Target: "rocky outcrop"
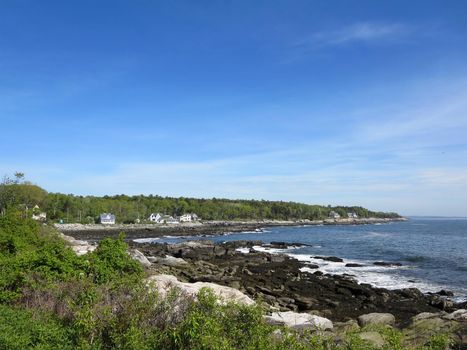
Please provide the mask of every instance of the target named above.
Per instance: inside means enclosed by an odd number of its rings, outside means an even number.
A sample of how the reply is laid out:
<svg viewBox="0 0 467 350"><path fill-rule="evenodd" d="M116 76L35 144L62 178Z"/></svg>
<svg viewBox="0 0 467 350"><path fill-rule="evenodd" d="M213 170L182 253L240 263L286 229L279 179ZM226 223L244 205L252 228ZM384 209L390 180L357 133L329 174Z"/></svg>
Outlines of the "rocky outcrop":
<svg viewBox="0 0 467 350"><path fill-rule="evenodd" d="M371 313L369 314L365 314L358 317L358 323L360 327L363 327L371 325L386 325L393 326L395 323L395 316L389 313Z"/></svg>
<svg viewBox="0 0 467 350"><path fill-rule="evenodd" d="M66 241L70 246L73 251L78 255L83 255L93 251L98 247L94 244L90 244L89 242L82 240L74 239L76 238L60 233L60 237Z"/></svg>
<svg viewBox="0 0 467 350"><path fill-rule="evenodd" d="M286 326L295 330L333 330L333 323L328 319L314 315L309 314L305 313L298 313L289 311L287 312L275 312L270 315L264 317L265 321L269 324L274 325Z"/></svg>
<svg viewBox="0 0 467 350"><path fill-rule="evenodd" d="M454 311L452 306L439 295L426 295L414 288L391 290L373 287L367 284L360 284L350 276L338 276L324 275L321 271L309 272L310 265L292 258L284 254L272 254L267 251L259 251L250 248L257 246L267 247L269 245L256 241L228 242L223 244L215 244L210 241L199 241L174 244L143 244L130 243L154 261L149 270L156 274L168 274L176 276L180 281L193 283L198 282L212 283L238 289L253 299L260 299L267 305L281 312L289 311L310 313L339 322L355 319L362 314L377 313L390 313L395 316L397 325L420 313L427 312L435 313L441 310ZM170 263L175 259L183 259L187 264ZM246 254L238 251L239 247L246 251ZM277 242L279 247L283 242ZM302 271L305 266L309 268Z"/></svg>
<svg viewBox="0 0 467 350"><path fill-rule="evenodd" d="M155 275L148 277L147 282L149 283L153 283L162 297L164 297L171 288L178 288L184 293L191 296L196 297L199 292L202 288L207 288L211 289L221 302L233 302L248 305L254 304L254 301L246 295L234 288L224 286L212 283L203 282L189 283L180 282L175 276L169 275Z"/></svg>
<svg viewBox="0 0 467 350"><path fill-rule="evenodd" d="M145 255L138 250L136 249L132 249L127 253L135 260L136 260L141 263L142 266L148 268L151 266L151 262L147 259Z"/></svg>

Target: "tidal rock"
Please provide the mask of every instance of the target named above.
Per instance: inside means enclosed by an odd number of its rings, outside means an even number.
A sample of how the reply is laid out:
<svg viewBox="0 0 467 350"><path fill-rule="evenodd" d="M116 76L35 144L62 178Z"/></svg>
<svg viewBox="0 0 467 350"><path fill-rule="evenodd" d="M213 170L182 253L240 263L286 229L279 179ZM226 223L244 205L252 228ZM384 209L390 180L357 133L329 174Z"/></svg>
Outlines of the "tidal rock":
<svg viewBox="0 0 467 350"><path fill-rule="evenodd" d="M280 325L289 327L296 330L332 330L333 326L332 322L328 319L318 316L305 313L298 313L290 311L284 312L275 312L268 316L264 316L266 323L273 325Z"/></svg>
<svg viewBox="0 0 467 350"><path fill-rule="evenodd" d="M328 257L318 256L313 257L316 259L320 259L325 261L338 262L343 262L343 259L338 257L330 256Z"/></svg>
<svg viewBox="0 0 467 350"><path fill-rule="evenodd" d="M400 263L392 262L376 261L378 262L374 262L373 265L377 266L392 267L398 267L403 265Z"/></svg>
<svg viewBox="0 0 467 350"><path fill-rule="evenodd" d="M241 304L250 305L254 304L254 301L246 295L234 288L229 287L207 282L186 283L179 281L175 276L169 275L155 275L147 278L147 282L155 282L155 285L159 293L164 297L171 288L178 288L183 292L194 297L196 297L201 288L210 288L218 298L220 303L236 302Z"/></svg>
<svg viewBox="0 0 467 350"><path fill-rule="evenodd" d="M356 263L348 263L344 266L347 267L353 267L351 268L359 267L363 267L363 265Z"/></svg>
<svg viewBox="0 0 467 350"><path fill-rule="evenodd" d="M359 326L363 327L369 325L389 325L391 326L395 324L395 316L389 313L371 313L369 314L365 314L358 317L358 322Z"/></svg>

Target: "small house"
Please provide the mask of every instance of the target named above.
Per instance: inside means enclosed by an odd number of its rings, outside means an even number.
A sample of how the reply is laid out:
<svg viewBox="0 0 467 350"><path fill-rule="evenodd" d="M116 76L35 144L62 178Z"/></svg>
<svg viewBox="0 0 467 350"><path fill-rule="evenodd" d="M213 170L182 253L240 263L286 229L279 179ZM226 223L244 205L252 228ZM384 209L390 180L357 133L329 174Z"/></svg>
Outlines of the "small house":
<svg viewBox="0 0 467 350"><path fill-rule="evenodd" d="M329 214L329 218L334 219L339 219L340 217L340 216L337 212L333 211L332 210Z"/></svg>
<svg viewBox="0 0 467 350"><path fill-rule="evenodd" d="M99 221L102 224L108 225L112 225L115 224L116 220L116 216L110 213L102 213L104 214L100 214Z"/></svg>
<svg viewBox="0 0 467 350"><path fill-rule="evenodd" d="M189 213L182 215L180 218L180 222L186 222L197 221L199 220L198 216L194 213Z"/></svg>
<svg viewBox="0 0 467 350"><path fill-rule="evenodd" d="M160 221L163 216L162 214L158 213L151 213L151 214L148 219L149 221L157 223L160 223Z"/></svg>
<svg viewBox="0 0 467 350"><path fill-rule="evenodd" d="M348 218L355 219L359 218L358 217L358 215L354 212L351 212L347 213Z"/></svg>
<svg viewBox="0 0 467 350"><path fill-rule="evenodd" d="M159 222L161 223L170 224L177 224L180 222L172 217L173 216L167 215L163 215Z"/></svg>

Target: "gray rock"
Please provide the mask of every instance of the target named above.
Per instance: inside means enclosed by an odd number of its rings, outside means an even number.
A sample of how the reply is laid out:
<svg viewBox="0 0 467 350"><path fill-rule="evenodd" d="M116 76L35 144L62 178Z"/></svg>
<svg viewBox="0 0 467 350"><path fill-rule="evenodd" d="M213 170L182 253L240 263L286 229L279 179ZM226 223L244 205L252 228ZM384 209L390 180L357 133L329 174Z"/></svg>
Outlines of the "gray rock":
<svg viewBox="0 0 467 350"><path fill-rule="evenodd" d="M385 341L383 337L377 332L373 331L369 331L367 332L363 332L358 335L361 339L368 342L375 347L380 348L384 346L385 345Z"/></svg>
<svg viewBox="0 0 467 350"><path fill-rule="evenodd" d="M333 326L332 322L328 319L318 316L305 313L298 313L291 311L285 312L275 312L268 316L264 316L266 323L273 325L280 325L289 327L296 330L332 330Z"/></svg>
<svg viewBox="0 0 467 350"><path fill-rule="evenodd" d="M129 255L134 259L141 263L146 268L151 266L151 262L147 259L143 253L136 249L134 249L129 251Z"/></svg>
<svg viewBox="0 0 467 350"><path fill-rule="evenodd" d="M391 326L395 324L395 316L389 313L371 313L369 314L365 314L358 317L358 322L359 326L363 327L369 325L389 325Z"/></svg>

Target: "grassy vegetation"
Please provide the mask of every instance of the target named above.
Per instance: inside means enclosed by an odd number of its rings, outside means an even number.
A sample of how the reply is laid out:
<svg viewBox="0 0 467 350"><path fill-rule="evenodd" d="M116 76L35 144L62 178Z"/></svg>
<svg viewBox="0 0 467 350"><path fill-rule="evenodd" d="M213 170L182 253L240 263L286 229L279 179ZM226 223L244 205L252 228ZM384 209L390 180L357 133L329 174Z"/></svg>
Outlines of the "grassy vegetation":
<svg viewBox="0 0 467 350"><path fill-rule="evenodd" d="M233 304L220 304L210 290L201 290L196 300L173 289L166 297L162 298L149 286L145 283L143 270L126 252L127 247L122 238L115 240L105 239L94 252L78 257L65 244L52 229L21 217L18 213L10 212L0 219L0 349L214 349L320 349L324 350L341 349L373 349L374 347L360 339L357 332L351 332L336 342L331 335L294 332L288 329L268 325L263 322L263 310L258 306L248 306ZM382 333L386 341L385 349L404 349L400 332L385 329ZM426 345L424 349L445 349L449 339L438 336Z"/></svg>

